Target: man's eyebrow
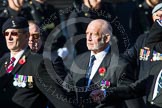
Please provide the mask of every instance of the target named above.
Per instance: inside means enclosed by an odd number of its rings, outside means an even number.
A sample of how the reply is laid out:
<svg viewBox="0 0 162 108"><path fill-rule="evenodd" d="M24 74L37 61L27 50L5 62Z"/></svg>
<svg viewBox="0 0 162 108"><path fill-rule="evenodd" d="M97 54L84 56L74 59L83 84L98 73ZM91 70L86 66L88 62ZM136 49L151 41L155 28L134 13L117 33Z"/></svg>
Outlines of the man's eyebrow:
<svg viewBox="0 0 162 108"><path fill-rule="evenodd" d="M99 35L99 32L95 32L92 34Z"/></svg>

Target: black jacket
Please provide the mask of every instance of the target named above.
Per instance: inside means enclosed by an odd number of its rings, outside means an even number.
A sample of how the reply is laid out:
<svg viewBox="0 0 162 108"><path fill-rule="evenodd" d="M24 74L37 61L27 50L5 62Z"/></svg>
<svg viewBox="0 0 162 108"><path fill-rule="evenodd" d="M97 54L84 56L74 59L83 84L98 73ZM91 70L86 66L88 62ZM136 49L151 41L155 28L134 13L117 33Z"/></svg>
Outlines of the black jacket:
<svg viewBox="0 0 162 108"><path fill-rule="evenodd" d="M150 69L149 74L142 76L144 77L134 83L131 84L127 86L122 86L115 88L109 88L108 93L107 91L107 96L111 98L112 97L119 97L123 99L128 99L132 98L141 97L145 95L146 95L147 98L146 99L147 108L161 108L162 106L162 88L160 91L157 96L153 99L152 100L153 96L153 93L156 81L158 75L161 70L161 64L162 62L160 61L158 61L156 62L149 67L148 68Z"/></svg>
<svg viewBox="0 0 162 108"><path fill-rule="evenodd" d="M90 51L77 56L73 63L71 67L71 70L69 74L65 79L64 83L70 86L65 86L66 89L70 91L69 93L73 92L75 94L73 95L75 100L77 99L78 101L78 103L73 103L76 108L80 107L91 108L95 108L96 106L100 107L113 108L122 108L124 104L124 101L119 98L111 99L111 101L105 101L101 104L99 105L93 102L90 96L89 96L92 91L101 88L101 86L100 82L103 80L110 81L111 84L109 84L113 87L117 85L117 81L119 74L118 72L115 72L116 68L115 64L113 64L115 61L115 59L118 60L116 55L110 51L111 52L107 53L96 72L88 89L88 91L86 91L86 72L88 67L90 56ZM99 74L99 70L101 67L105 68L106 72L105 72L104 76L102 76Z"/></svg>
<svg viewBox="0 0 162 108"><path fill-rule="evenodd" d="M5 55L0 61L0 84L0 93L1 91L0 102L1 100L0 106L4 106L6 108L11 108L9 107L18 108L34 108L38 107L41 108L45 108L47 103L47 99L43 94L38 88L36 83L37 73L39 68L44 68L39 66L42 62L43 58L40 56L36 54L31 53L30 50L27 49L23 54L18 62L14 68L10 74L6 73L6 66L9 62L10 56L9 54ZM14 79L16 74L19 75L17 76L23 75L23 79L26 75L28 79L30 75L31 77L32 75L33 81L30 85L30 83L26 78L26 87L22 87L14 86L13 83L16 80ZM19 61L24 58L25 62L24 63L20 63ZM42 71L46 71L45 69L41 69ZM18 81L20 81L19 79Z"/></svg>

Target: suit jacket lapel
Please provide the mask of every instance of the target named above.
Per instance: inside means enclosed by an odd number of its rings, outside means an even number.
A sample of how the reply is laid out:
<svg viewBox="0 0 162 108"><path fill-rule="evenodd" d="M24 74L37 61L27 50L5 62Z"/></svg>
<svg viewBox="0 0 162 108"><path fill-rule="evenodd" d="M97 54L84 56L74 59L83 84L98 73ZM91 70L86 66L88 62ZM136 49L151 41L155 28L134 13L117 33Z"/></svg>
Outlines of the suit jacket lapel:
<svg viewBox="0 0 162 108"><path fill-rule="evenodd" d="M162 89L159 90L161 91L157 94L156 98L157 98L162 95Z"/></svg>
<svg viewBox="0 0 162 108"><path fill-rule="evenodd" d="M157 77L154 77L154 83L153 81L152 91L153 91L156 83ZM158 76L160 71L161 71L161 65L159 66L159 65L157 66L160 67L160 69L158 68L158 71L153 71L156 72L155 75L156 76ZM162 94L162 89L160 89L160 91L155 98L155 99L159 98ZM159 80L159 79L158 78L158 80ZM153 95L153 92L152 93Z"/></svg>
<svg viewBox="0 0 162 108"><path fill-rule="evenodd" d="M87 70L88 65L89 63L89 61L90 57L89 59L90 53L91 52L89 52L85 53L82 57L81 56L79 60L77 59L74 61L71 67L71 71L73 74L73 80L76 81L74 82L79 84L76 84L82 86L85 85L85 78Z"/></svg>
<svg viewBox="0 0 162 108"><path fill-rule="evenodd" d="M151 84L152 85L150 89L151 89L150 92L149 96L148 97L149 100L152 100L155 86L157 78L158 75L161 70L161 64L158 62L157 62L152 65L154 66L151 66L152 70L151 68L150 75L148 76L153 76L152 80L152 84L149 80L150 84L149 85ZM154 100L159 96L162 94L162 90L161 89L161 93L157 94L157 95L154 99Z"/></svg>
<svg viewBox="0 0 162 108"><path fill-rule="evenodd" d="M10 54L8 54L5 58L1 59L2 65L1 63L0 76L1 77L6 74L6 69L10 61Z"/></svg>
<svg viewBox="0 0 162 108"><path fill-rule="evenodd" d="M152 101L155 86L157 78L158 75L161 70L161 64L162 62L161 61L155 62L154 62L151 67L151 72L150 70L149 76L153 77L151 79L150 78L148 82L150 83L147 83L148 86L151 85L149 89L148 87L149 90L148 91L150 92L148 97L148 101L151 101L149 102L153 101L153 102L157 104L155 105L160 105L161 107L162 103L162 100L161 102L162 98L162 88L160 91L154 99Z"/></svg>
<svg viewBox="0 0 162 108"><path fill-rule="evenodd" d="M160 91L154 99L154 102L160 104L162 104L162 88Z"/></svg>
<svg viewBox="0 0 162 108"><path fill-rule="evenodd" d="M0 74L0 88L2 89L7 85L8 79L10 75L9 76L6 72L6 68L8 64L10 56L8 55L6 58L2 59L1 58L1 62L0 65L1 63Z"/></svg>

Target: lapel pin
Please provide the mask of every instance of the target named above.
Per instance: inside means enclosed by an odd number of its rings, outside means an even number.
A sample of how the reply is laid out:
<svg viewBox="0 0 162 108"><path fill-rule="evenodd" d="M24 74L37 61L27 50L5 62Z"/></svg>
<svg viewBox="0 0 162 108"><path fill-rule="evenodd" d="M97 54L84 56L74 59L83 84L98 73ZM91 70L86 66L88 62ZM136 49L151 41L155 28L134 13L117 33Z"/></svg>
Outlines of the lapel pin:
<svg viewBox="0 0 162 108"><path fill-rule="evenodd" d="M100 67L99 70L99 74L100 76L104 76L106 71L105 67Z"/></svg>

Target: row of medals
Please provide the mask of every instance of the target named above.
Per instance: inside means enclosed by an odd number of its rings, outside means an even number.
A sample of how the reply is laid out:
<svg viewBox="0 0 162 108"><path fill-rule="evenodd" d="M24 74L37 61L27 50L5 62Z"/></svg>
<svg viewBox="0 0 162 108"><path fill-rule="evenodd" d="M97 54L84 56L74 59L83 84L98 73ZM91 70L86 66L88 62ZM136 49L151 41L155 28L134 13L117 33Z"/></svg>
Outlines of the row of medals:
<svg viewBox="0 0 162 108"><path fill-rule="evenodd" d="M140 55L139 59L142 60L147 61L149 56L150 56L150 50L144 49L140 49ZM157 61L162 60L162 54L159 53L155 51L153 51L153 56L151 60L152 61Z"/></svg>
<svg viewBox="0 0 162 108"><path fill-rule="evenodd" d="M103 89L111 87L110 86L110 81L102 80L100 84L102 90Z"/></svg>
<svg viewBox="0 0 162 108"><path fill-rule="evenodd" d="M33 88L33 76L20 75L16 74L15 73L13 85L16 87L20 87L25 88L27 85L27 83L29 88Z"/></svg>

